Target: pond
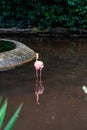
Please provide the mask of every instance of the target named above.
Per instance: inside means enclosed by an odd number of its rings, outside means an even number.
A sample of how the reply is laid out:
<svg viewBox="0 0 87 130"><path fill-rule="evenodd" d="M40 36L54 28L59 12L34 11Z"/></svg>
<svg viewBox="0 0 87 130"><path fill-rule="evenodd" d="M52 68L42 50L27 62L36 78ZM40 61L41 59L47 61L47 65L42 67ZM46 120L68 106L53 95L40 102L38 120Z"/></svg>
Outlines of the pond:
<svg viewBox="0 0 87 130"><path fill-rule="evenodd" d="M24 104L19 117L16 122L13 130L68 130L87 130L87 95L83 92L82 87L83 85L87 85L87 39L63 39L47 37L37 37L33 36L29 37L25 37L19 36L21 37L13 36L6 36L3 38L7 38L19 41L30 47L32 49L40 54L40 58L44 63L44 67L42 71L42 82L37 84L35 77L35 71L34 66L35 58L34 60L14 69L7 71L0 72L0 95L4 97L8 97L8 107L4 124L3 128L4 127L21 102L25 103ZM40 104L39 106L36 102L35 90L39 88L43 88L43 92L40 96L39 94L39 100Z"/></svg>

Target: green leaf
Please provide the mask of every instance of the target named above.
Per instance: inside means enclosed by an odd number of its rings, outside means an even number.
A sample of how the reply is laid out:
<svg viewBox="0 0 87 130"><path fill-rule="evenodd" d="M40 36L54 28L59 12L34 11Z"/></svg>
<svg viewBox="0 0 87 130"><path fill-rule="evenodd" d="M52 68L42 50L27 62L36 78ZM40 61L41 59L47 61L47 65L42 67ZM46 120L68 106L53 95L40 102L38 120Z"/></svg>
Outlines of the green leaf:
<svg viewBox="0 0 87 130"><path fill-rule="evenodd" d="M18 117L23 104L21 103L20 105L10 120L6 126L4 130L12 130L13 127L16 121L16 120Z"/></svg>
<svg viewBox="0 0 87 130"><path fill-rule="evenodd" d="M7 108L7 100L6 98L1 108L0 109L0 128L1 128L4 120Z"/></svg>

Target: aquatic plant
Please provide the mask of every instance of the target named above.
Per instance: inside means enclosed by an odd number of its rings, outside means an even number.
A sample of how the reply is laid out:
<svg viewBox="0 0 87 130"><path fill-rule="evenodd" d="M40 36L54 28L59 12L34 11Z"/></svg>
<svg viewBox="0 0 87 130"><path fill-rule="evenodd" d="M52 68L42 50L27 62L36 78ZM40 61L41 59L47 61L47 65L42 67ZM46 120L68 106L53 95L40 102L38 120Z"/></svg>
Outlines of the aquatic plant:
<svg viewBox="0 0 87 130"><path fill-rule="evenodd" d="M1 104L0 111L0 128L1 130L5 117L8 103L7 97L3 102L1 106L2 98L1 96L0 98L0 106ZM5 127L4 130L12 130L15 123L19 114L23 104L21 103L14 114L13 115Z"/></svg>

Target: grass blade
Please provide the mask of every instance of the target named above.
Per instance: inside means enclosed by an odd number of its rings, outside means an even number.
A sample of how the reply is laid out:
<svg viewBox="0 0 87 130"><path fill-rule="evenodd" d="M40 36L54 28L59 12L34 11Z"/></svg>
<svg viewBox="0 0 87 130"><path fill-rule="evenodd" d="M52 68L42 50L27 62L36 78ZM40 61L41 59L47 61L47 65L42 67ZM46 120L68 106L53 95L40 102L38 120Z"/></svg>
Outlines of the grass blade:
<svg viewBox="0 0 87 130"><path fill-rule="evenodd" d="M7 108L7 100L6 98L3 104L0 109L0 128L1 128L4 120Z"/></svg>
<svg viewBox="0 0 87 130"><path fill-rule="evenodd" d="M15 112L10 120L6 126L4 130L12 130L13 127L16 121L17 117L18 117L23 104L21 103L19 107L17 108L16 112Z"/></svg>

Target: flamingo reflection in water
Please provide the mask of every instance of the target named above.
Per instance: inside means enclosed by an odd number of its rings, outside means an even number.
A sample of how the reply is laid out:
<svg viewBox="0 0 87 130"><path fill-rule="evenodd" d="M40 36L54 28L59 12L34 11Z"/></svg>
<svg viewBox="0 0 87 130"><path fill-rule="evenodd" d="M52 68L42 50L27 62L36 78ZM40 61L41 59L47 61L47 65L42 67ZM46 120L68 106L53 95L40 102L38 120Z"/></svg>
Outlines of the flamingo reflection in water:
<svg viewBox="0 0 87 130"><path fill-rule="evenodd" d="M39 99L39 97L42 93L43 95L44 90L44 86L42 82L43 81L40 81L36 80L35 92L36 98L36 103L39 104L40 104Z"/></svg>

